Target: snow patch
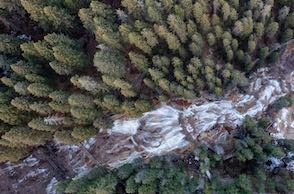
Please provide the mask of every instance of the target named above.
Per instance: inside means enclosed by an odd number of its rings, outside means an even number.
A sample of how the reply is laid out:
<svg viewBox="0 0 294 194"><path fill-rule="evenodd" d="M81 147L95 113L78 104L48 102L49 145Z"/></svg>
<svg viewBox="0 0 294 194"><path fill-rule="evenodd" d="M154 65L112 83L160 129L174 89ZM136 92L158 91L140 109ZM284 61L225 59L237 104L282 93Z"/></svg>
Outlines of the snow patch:
<svg viewBox="0 0 294 194"><path fill-rule="evenodd" d="M48 125L61 125L63 123L64 119L64 117L56 116L58 115L52 115L54 116L49 116L44 118L44 122Z"/></svg>
<svg viewBox="0 0 294 194"><path fill-rule="evenodd" d="M275 131L270 134L275 138L279 139L290 138L294 138L294 122L293 118L294 114L293 109L292 107L285 107L287 108L282 108L278 113L276 117L274 126L275 130Z"/></svg>
<svg viewBox="0 0 294 194"><path fill-rule="evenodd" d="M73 166L73 171L74 171L76 175L75 178L78 178L83 176L88 173L90 169L89 168L87 164L85 164L81 166L75 165L77 166Z"/></svg>
<svg viewBox="0 0 294 194"><path fill-rule="evenodd" d="M155 141L152 140L152 141L148 144L152 146L145 146L143 147L145 152L147 152L148 155L161 155L161 154L169 152L173 150L187 146L189 143L185 138L186 136L180 132L182 129L178 127L176 128L174 128L165 134L165 135L162 139L158 139Z"/></svg>
<svg viewBox="0 0 294 194"><path fill-rule="evenodd" d="M141 119L142 123L144 123L140 132L142 134L137 134L136 137L142 142L142 146L146 155L160 155L171 151L175 149L181 148L186 146L190 143L185 139L187 137L182 133L183 129L180 125L179 118L182 111L181 111L169 106L165 105L155 110L144 114L144 115Z"/></svg>
<svg viewBox="0 0 294 194"><path fill-rule="evenodd" d="M69 165L70 165L73 171L76 175L77 176L81 176L89 170L89 166L85 163L83 155L79 155L82 153L81 150L80 146L76 145L61 145L59 149L59 152L66 153L67 155L66 159L69 161ZM83 142L82 143L86 149L88 149L94 144L96 140L95 137L93 137Z"/></svg>
<svg viewBox="0 0 294 194"><path fill-rule="evenodd" d="M129 120L118 120L114 122L114 126L112 128L108 129L108 133L115 133L128 134L133 135L131 134L136 134L138 127L139 129L140 123L138 119L131 119Z"/></svg>
<svg viewBox="0 0 294 194"><path fill-rule="evenodd" d="M49 194L56 194L55 188L58 182L56 178L54 176L49 183L46 188L46 193Z"/></svg>
<svg viewBox="0 0 294 194"><path fill-rule="evenodd" d="M7 167L3 169L5 171L10 173L11 174L15 173L12 171L17 168L32 167L38 164L39 162L39 160L35 158L31 155L25 159L20 163L16 164L12 164L11 162L6 162Z"/></svg>
<svg viewBox="0 0 294 194"><path fill-rule="evenodd" d="M223 124L229 121L231 121L230 123L236 126L240 124L244 118L244 114L243 116L239 111L237 111L231 101L214 101L216 102L212 102L198 106L196 105L192 105L185 110L183 112L183 117L193 117L195 120L193 127L194 129L194 133L198 134L211 129L217 124ZM191 131L191 128L188 130Z"/></svg>
<svg viewBox="0 0 294 194"><path fill-rule="evenodd" d="M96 142L96 138L94 137L89 138L91 139L86 140L82 143L86 149L90 149L91 146Z"/></svg>
<svg viewBox="0 0 294 194"><path fill-rule="evenodd" d="M23 35L19 35L16 37L22 40L31 40L31 36L30 35L22 34Z"/></svg>
<svg viewBox="0 0 294 194"><path fill-rule="evenodd" d="M289 162L288 161L286 168L287 170L292 171L294 172L294 160L293 160Z"/></svg>
<svg viewBox="0 0 294 194"><path fill-rule="evenodd" d="M131 163L136 159L142 156L141 155L139 152L134 152L130 154L127 158L120 160L118 160L109 164L109 167L112 168L118 168L125 164L130 163Z"/></svg>
<svg viewBox="0 0 294 194"><path fill-rule="evenodd" d="M294 152L292 151L291 151L287 153L287 157L290 158L294 156Z"/></svg>
<svg viewBox="0 0 294 194"><path fill-rule="evenodd" d="M60 145L59 148L59 152L61 152L65 150L72 153L79 151L80 147L77 145L73 145L75 144L71 145Z"/></svg>
<svg viewBox="0 0 294 194"><path fill-rule="evenodd" d="M39 175L44 173L48 171L48 169L42 168L37 168L39 169L35 169L29 172L26 176L19 180L18 179L18 183L21 183L26 180L33 177L39 176Z"/></svg>
<svg viewBox="0 0 294 194"><path fill-rule="evenodd" d="M269 159L270 165L267 166L268 170L272 171L273 170L276 168L281 167L284 163L282 160L275 157L270 157Z"/></svg>

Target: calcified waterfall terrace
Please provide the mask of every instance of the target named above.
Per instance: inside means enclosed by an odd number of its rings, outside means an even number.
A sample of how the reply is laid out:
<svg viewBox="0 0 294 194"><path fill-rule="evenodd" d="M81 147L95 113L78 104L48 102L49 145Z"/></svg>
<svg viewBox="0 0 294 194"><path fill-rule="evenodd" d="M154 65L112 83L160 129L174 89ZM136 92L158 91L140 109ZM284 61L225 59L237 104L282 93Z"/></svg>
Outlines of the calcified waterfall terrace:
<svg viewBox="0 0 294 194"><path fill-rule="evenodd" d="M267 69L261 69L258 74L259 78L251 83L248 94L240 94L223 100L203 103L202 105L193 104L182 110L164 104L159 108L153 111L145 113L141 118L128 120L123 121L119 120L114 123L114 127L108 130L111 135L118 134L123 134L128 136L125 138L131 141L120 141L116 142L111 149L105 152L111 153L118 152L121 157L109 160L106 164L112 167L117 167L138 157L150 157L165 154L175 150L184 149L192 145L199 144L200 142L208 144L213 149L218 152L222 153L226 150L221 146L226 144L230 137L228 129L234 129L243 122L245 116L256 116L266 110L269 105L279 98L294 90L294 72L290 73L286 80L277 80L268 75ZM284 133L279 129L274 135L284 139ZM123 155L125 148L129 148L129 154ZM293 120L291 126L293 128Z"/></svg>
<svg viewBox="0 0 294 194"><path fill-rule="evenodd" d="M183 107L172 104L163 104L156 109L146 113L140 118L115 121L113 128L106 130L105 134L102 133L96 137L97 141L91 149L98 162L109 167L116 168L137 158L148 158L173 152L180 153L194 148L203 143L207 145L216 152L221 154L225 157L230 157L232 146L232 135L234 131L243 121L246 116L258 117L265 113L268 107L276 100L281 97L294 91L294 84L293 45L290 45L286 50L280 60L270 68L261 68L256 73L251 76L251 83L244 94L237 91L229 91L223 99L211 101L205 99L189 101L189 106ZM294 127L293 110L293 106L281 112L277 116L276 121L270 130L271 134L277 138L293 138Z"/></svg>

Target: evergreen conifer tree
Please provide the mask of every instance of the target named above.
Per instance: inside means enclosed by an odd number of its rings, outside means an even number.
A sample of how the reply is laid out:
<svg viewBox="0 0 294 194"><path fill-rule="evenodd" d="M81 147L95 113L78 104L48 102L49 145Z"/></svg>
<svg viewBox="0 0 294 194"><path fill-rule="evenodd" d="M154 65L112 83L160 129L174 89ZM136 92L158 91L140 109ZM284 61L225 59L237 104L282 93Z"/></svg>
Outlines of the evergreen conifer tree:
<svg viewBox="0 0 294 194"><path fill-rule="evenodd" d="M31 120L28 124L29 127L35 130L45 131L52 132L56 131L58 128L57 126L53 125L49 125L45 123L43 118L36 118L32 120Z"/></svg>
<svg viewBox="0 0 294 194"><path fill-rule="evenodd" d="M95 54L94 63L94 64L97 68L98 71L104 74L105 74L116 77L123 77L123 74L124 76L126 72L126 68L125 66L126 60L123 55L119 52L114 50L101 50Z"/></svg>
<svg viewBox="0 0 294 194"><path fill-rule="evenodd" d="M43 101L37 101L33 103L29 106L31 110L36 112L42 115L49 115L53 113L53 111L51 107L49 106L47 102Z"/></svg>
<svg viewBox="0 0 294 194"><path fill-rule="evenodd" d="M72 94L68 99L68 103L72 106L88 108L93 108L94 106L94 102L92 97L90 96L85 95L81 94Z"/></svg>
<svg viewBox="0 0 294 194"><path fill-rule="evenodd" d="M53 92L53 89L49 86L45 84L39 83L33 83L29 85L28 88L27 88L30 93L35 96L40 97L48 97L51 92Z"/></svg>
<svg viewBox="0 0 294 194"><path fill-rule="evenodd" d="M19 93L21 95L28 95L29 93L28 89L27 89L30 84L27 82L25 81L21 81L23 82L17 82L14 86L14 88L15 92Z"/></svg>
<svg viewBox="0 0 294 194"><path fill-rule="evenodd" d="M60 131L56 131L54 135L55 140L60 143L65 144L72 144L77 143L80 141L76 139L71 136L71 131L67 130L62 130Z"/></svg>
<svg viewBox="0 0 294 194"><path fill-rule="evenodd" d="M91 137L92 136L93 136L98 132L92 127L75 127L72 132L71 135L75 138L81 140L87 139Z"/></svg>
<svg viewBox="0 0 294 194"><path fill-rule="evenodd" d="M2 136L3 139L7 140L13 144L17 145L22 144L24 144L30 146L43 145L51 138L51 134L50 133L31 129L26 127L13 127L15 128L11 128L10 131L9 131Z"/></svg>
<svg viewBox="0 0 294 194"><path fill-rule="evenodd" d="M20 39L7 34L0 34L0 53L15 55L20 55L21 53L20 46L24 41Z"/></svg>
<svg viewBox="0 0 294 194"><path fill-rule="evenodd" d="M26 114L22 111L21 111L14 107L10 105L6 104L2 103L4 104L0 104L0 120L1 120L5 123L12 125L19 125L25 122L29 119L30 115Z"/></svg>
<svg viewBox="0 0 294 194"><path fill-rule="evenodd" d="M11 100L11 105L17 108L17 109L30 112L31 111L30 106L32 102L32 101L33 100L28 97L17 97Z"/></svg>

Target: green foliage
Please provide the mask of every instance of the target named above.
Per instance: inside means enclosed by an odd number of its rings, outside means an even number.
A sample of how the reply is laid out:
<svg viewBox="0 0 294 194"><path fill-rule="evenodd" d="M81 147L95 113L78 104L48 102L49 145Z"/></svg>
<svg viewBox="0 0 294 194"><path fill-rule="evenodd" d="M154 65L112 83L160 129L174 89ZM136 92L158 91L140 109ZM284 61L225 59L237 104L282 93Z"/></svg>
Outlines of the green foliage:
<svg viewBox="0 0 294 194"><path fill-rule="evenodd" d="M58 142L64 144L74 144L79 142L80 141L76 139L71 136L71 131L67 130L62 130L60 131L56 131L54 135L54 139Z"/></svg>
<svg viewBox="0 0 294 194"><path fill-rule="evenodd" d="M272 38L277 32L279 28L279 24L276 22L271 22L266 29L266 30L265 32L268 38Z"/></svg>
<svg viewBox="0 0 294 194"><path fill-rule="evenodd" d="M31 99L27 97L17 97L11 100L11 105L15 107L20 110L25 111L31 112L29 111L31 111L30 106L32 102L32 99Z"/></svg>
<svg viewBox="0 0 294 194"><path fill-rule="evenodd" d="M293 30L292 29L288 29L283 33L282 38L282 39L285 43L286 42L292 39L294 35L293 34Z"/></svg>
<svg viewBox="0 0 294 194"><path fill-rule="evenodd" d="M242 130L244 130L240 132L240 139L236 139L235 145L236 149L235 156L238 160L243 161L251 160L266 161L267 157L270 156L274 156L279 157L284 156L282 152L279 148L275 147L271 141L271 138L268 132L264 131L255 120L247 116L242 126Z"/></svg>
<svg viewBox="0 0 294 194"><path fill-rule="evenodd" d="M49 125L45 123L43 118L37 118L32 120L28 123L28 125L29 127L35 130L45 131L52 132L56 131L58 127L54 125Z"/></svg>
<svg viewBox="0 0 294 194"><path fill-rule="evenodd" d="M33 43L31 42L27 43L24 47L24 43L22 46L21 44L21 47L24 52L24 53L28 52L26 53L30 54L30 50L33 50L32 55L35 55L43 57L49 61L54 60L53 52L51 48L49 43L45 41L38 41ZM47 35L43 38L50 36L50 33L49 35ZM27 54L24 55L26 56Z"/></svg>
<svg viewBox="0 0 294 194"><path fill-rule="evenodd" d="M73 117L78 119L87 123L92 122L99 116L99 112L94 108L89 108L75 107L71 107L70 112Z"/></svg>
<svg viewBox="0 0 294 194"><path fill-rule="evenodd" d="M90 96L85 95L81 94L72 94L68 99L68 103L72 106L87 108L93 108L94 106L94 102L92 97Z"/></svg>
<svg viewBox="0 0 294 194"><path fill-rule="evenodd" d="M181 48L180 47L181 45L179 39L173 33L169 32L167 28L165 26L161 25L155 25L154 27L155 31L158 35L159 37L163 38L166 42L168 46L169 49L173 51L176 51ZM149 49L147 53L149 53L152 51L150 50ZM138 42L138 44L145 44L143 43L142 43ZM131 39L130 42L132 43ZM135 39L134 41L136 41Z"/></svg>
<svg viewBox="0 0 294 194"><path fill-rule="evenodd" d="M50 103L48 104L54 111L62 113L69 113L70 111L70 105L66 103L62 103L54 101L50 101L52 102L48 102Z"/></svg>
<svg viewBox="0 0 294 194"><path fill-rule="evenodd" d="M84 140L89 138L93 136L97 133L96 129L95 129L92 127L75 127L72 132L71 135L75 138L80 140Z"/></svg>
<svg viewBox="0 0 294 194"><path fill-rule="evenodd" d="M268 59L269 63L273 63L277 62L278 59L280 55L280 52L278 51L276 51L270 54Z"/></svg>
<svg viewBox="0 0 294 194"><path fill-rule="evenodd" d="M35 57L33 56L39 56L39 54L35 47L34 48L34 44L31 42L28 42L21 44L20 47L22 51L22 55L23 57L28 59L33 58Z"/></svg>
<svg viewBox="0 0 294 194"><path fill-rule="evenodd" d="M44 77L44 76L36 74L26 74L25 77L26 80L30 82L36 82L45 83L49 81Z"/></svg>
<svg viewBox="0 0 294 194"><path fill-rule="evenodd" d="M64 4L65 7L70 9L72 12L76 12L81 9L81 8L86 7L89 5L91 1L89 0L64 0L63 4Z"/></svg>
<svg viewBox="0 0 294 194"><path fill-rule="evenodd" d="M208 90L219 96L223 95L226 86L230 85L245 86L249 83L242 71L250 72L255 67L253 61L259 57L265 59L267 54L266 49L274 42L289 40L293 35L292 29L288 29L282 39L279 32L289 26L285 25L277 25L279 20L285 24L286 18L291 21L291 10L286 7L281 8L272 2L262 3L255 1L241 3L237 0L233 1L213 1L209 2L199 1L194 2L189 0L179 2L163 0L158 4L152 1L142 1L123 0L122 9L117 11L120 22L116 23L113 15L114 9L105 3L93 1L88 9L80 10L79 15L85 27L93 33L99 44L94 61L98 71L103 74L102 79L108 85L119 90L123 97L137 97L137 83L133 83L125 76L134 73L133 66L142 74L144 85L148 86L148 90L153 90L159 97L163 91L169 97L174 95L192 98L200 94L202 90ZM173 69L167 66L154 62L154 56L162 56L170 59L179 58L182 64ZM190 61L197 56L204 65L193 69L193 73L185 67L191 66ZM122 78L131 85L135 85L136 90L124 90L120 88L122 79L116 78ZM211 58L214 64L207 68L204 62L208 51L214 54ZM228 61L233 64L231 69L225 73L220 72ZM126 68L129 59L131 63L130 68ZM280 14L274 14L276 6ZM242 70L236 70L235 67Z"/></svg>
<svg viewBox="0 0 294 194"><path fill-rule="evenodd" d="M53 46L58 45L65 45L76 48L76 47L79 48L79 44L76 44L75 40L72 39L68 36L64 34L60 33L61 34L57 33L51 33L44 36L44 39L49 45L53 47Z"/></svg>
<svg viewBox="0 0 294 194"><path fill-rule="evenodd" d="M7 140L13 144L18 145L24 144L29 146L44 145L47 141L51 139L51 134L47 132L43 131L33 130L29 128L25 127L15 127L13 128L12 128L6 133L1 137L6 140Z"/></svg>
<svg viewBox="0 0 294 194"><path fill-rule="evenodd" d="M213 33L209 33L207 36L207 40L209 45L212 46L216 43L216 41L215 37Z"/></svg>
<svg viewBox="0 0 294 194"><path fill-rule="evenodd" d="M0 104L0 120L1 120L5 123L12 125L19 125L27 121L30 116L31 115L25 114L24 113L24 112L19 110L16 108L7 104Z"/></svg>
<svg viewBox="0 0 294 194"><path fill-rule="evenodd" d="M50 66L57 74L62 75L69 75L73 74L73 69L62 63L57 61L53 61L49 63Z"/></svg>
<svg viewBox="0 0 294 194"><path fill-rule="evenodd" d="M20 55L21 53L20 46L24 41L20 39L7 34L0 34L0 53L5 54L16 55Z"/></svg>
<svg viewBox="0 0 294 194"><path fill-rule="evenodd" d="M3 162L9 161L13 162L17 162L18 161L26 156L28 156L31 150L27 148L9 148L1 146L0 147L0 161Z"/></svg>
<svg viewBox="0 0 294 194"><path fill-rule="evenodd" d="M96 66L98 71L104 74L116 77L122 77L124 76L126 72L126 68L125 66L126 60L123 55L119 52L114 50L100 50L102 51L98 51L95 55L94 62L94 66Z"/></svg>
<svg viewBox="0 0 294 194"><path fill-rule="evenodd" d="M87 76L78 76L76 75L71 78L71 82L77 87L81 89L83 89L91 93L95 94L99 94L108 92L109 90L108 86L103 83L102 81L98 80L93 77Z"/></svg>
<svg viewBox="0 0 294 194"><path fill-rule="evenodd" d="M59 90L61 91L53 91L53 92L49 94L49 98L50 98L55 101L57 102L61 102L62 103L67 102L68 98L70 94L67 92L63 91Z"/></svg>
<svg viewBox="0 0 294 194"><path fill-rule="evenodd" d="M35 96L40 97L48 97L51 92L53 92L53 89L49 86L45 84L39 83L33 83L29 85L28 88L27 88L30 93Z"/></svg>
<svg viewBox="0 0 294 194"><path fill-rule="evenodd" d="M29 106L31 110L36 112L40 114L41 115L48 115L52 114L53 110L52 109L48 104L47 102L41 101L37 102L39 101L37 101L35 102L30 105Z"/></svg>
<svg viewBox="0 0 294 194"><path fill-rule="evenodd" d="M0 10L6 10L10 12L17 10L20 8L20 0L1 0L0 3Z"/></svg>
<svg viewBox="0 0 294 194"><path fill-rule="evenodd" d="M24 81L22 82L17 82L14 86L14 88L15 92L19 93L21 95L27 95L29 94L28 87L30 84L28 82Z"/></svg>
<svg viewBox="0 0 294 194"><path fill-rule="evenodd" d="M271 105L272 107L276 112L285 107L292 106L290 105L294 104L294 97L290 95L289 95L282 97L278 99Z"/></svg>
<svg viewBox="0 0 294 194"><path fill-rule="evenodd" d="M187 33L186 26L183 20L179 16L175 15L171 15L173 14L169 15L167 19L167 23L168 23L172 31L178 36L182 43L185 43L187 39L188 34Z"/></svg>
<svg viewBox="0 0 294 194"><path fill-rule="evenodd" d="M126 97L132 97L136 96L136 94L135 90L131 84L124 80L120 79L116 79L115 81L114 79L113 86L121 91L121 94L125 96Z"/></svg>
<svg viewBox="0 0 294 194"><path fill-rule="evenodd" d="M249 177L243 174L239 176L234 180L234 182L220 189L220 192L225 193L241 193L248 194L253 193L252 187L253 189L252 183Z"/></svg>
<svg viewBox="0 0 294 194"><path fill-rule="evenodd" d="M54 6L47 6L43 8L43 11L45 15L47 20L49 20L52 24L53 28L58 29L71 29L75 27L74 18L73 16L69 14L67 10Z"/></svg>
<svg viewBox="0 0 294 194"><path fill-rule="evenodd" d="M67 45L61 45L59 46L55 46L52 48L55 59L61 63L73 69L78 69L82 68L86 66L88 62L87 60L87 56L83 53L80 51Z"/></svg>
<svg viewBox="0 0 294 194"><path fill-rule="evenodd" d="M11 59L5 55L1 54L0 55L0 69L2 69L4 71L9 71L10 69L11 62L12 64L14 60L13 58Z"/></svg>
<svg viewBox="0 0 294 194"><path fill-rule="evenodd" d="M46 35L43 40L36 42L31 42L20 45L23 52L23 56L28 59L35 57L39 59L43 58L48 61L50 66L57 74L64 75L71 75L74 71L78 70L87 66L89 62L87 55L83 51L80 46L78 42L73 39L69 38L68 36L63 34L52 33Z"/></svg>
<svg viewBox="0 0 294 194"><path fill-rule="evenodd" d="M259 55L261 59L264 59L268 56L269 52L269 48L267 47L263 47L265 48L261 48L259 52Z"/></svg>
<svg viewBox="0 0 294 194"><path fill-rule="evenodd" d="M50 98L53 100L47 104L55 111L63 113L69 113L70 111L70 105L68 103L68 97L71 95L67 92L63 91L59 90L60 91L55 91L49 94L49 98Z"/></svg>
<svg viewBox="0 0 294 194"><path fill-rule="evenodd" d="M145 56L134 52L130 52L129 55L129 57L133 65L135 66L141 71L145 73L149 72L148 71L148 68L149 64L148 60Z"/></svg>
<svg viewBox="0 0 294 194"><path fill-rule="evenodd" d="M39 23L42 28L47 31L51 31L53 29L58 31L66 32L72 30L76 26L77 22L76 16L72 13L77 13L78 9L88 4L88 0L84 0L77 2L72 0L56 1L44 0L46 1L39 0L35 0L31 1L27 0L20 0L21 4L25 10L29 13L31 18L35 21Z"/></svg>

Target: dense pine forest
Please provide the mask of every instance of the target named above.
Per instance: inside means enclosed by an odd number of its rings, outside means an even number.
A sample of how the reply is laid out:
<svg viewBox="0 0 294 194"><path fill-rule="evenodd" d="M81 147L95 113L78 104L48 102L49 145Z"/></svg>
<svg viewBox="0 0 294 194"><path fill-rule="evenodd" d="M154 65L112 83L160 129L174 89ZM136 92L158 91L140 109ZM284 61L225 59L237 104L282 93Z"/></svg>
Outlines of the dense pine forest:
<svg viewBox="0 0 294 194"><path fill-rule="evenodd" d="M188 100L209 95L212 99L221 99L227 91L237 87L241 92L248 87L250 78L253 72L262 67L268 67L278 59L281 47L294 39L294 4L292 0L108 0L0 0L0 162L16 162L29 155L37 147L55 142L63 144L75 144L111 127L115 118L138 117L161 103L180 98ZM128 164L116 170L110 171L99 167L86 176L75 180L65 180L58 185L59 193L167 193L283 193L294 192L293 173L282 170L276 173L266 171L264 164L269 156L284 157L286 153L294 149L292 141L282 141L274 145L274 141L265 130L268 124L263 120L248 117L240 128L240 134L236 139L235 152L231 161L224 161L216 154L204 146L186 157L170 156L152 159L148 164L138 161L133 164ZM197 164L200 170L196 172L191 172L192 165L187 165L184 160L199 157ZM220 176L204 180L197 175L206 173L208 169L216 171ZM273 106L288 106L294 102L291 97L278 102ZM231 164L238 165L234 171L227 168Z"/></svg>

